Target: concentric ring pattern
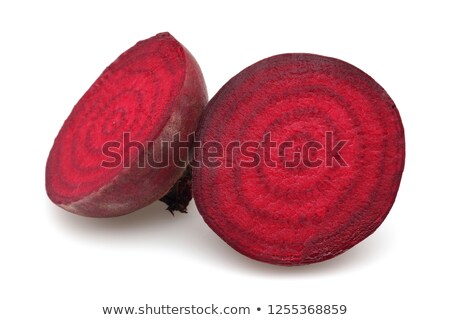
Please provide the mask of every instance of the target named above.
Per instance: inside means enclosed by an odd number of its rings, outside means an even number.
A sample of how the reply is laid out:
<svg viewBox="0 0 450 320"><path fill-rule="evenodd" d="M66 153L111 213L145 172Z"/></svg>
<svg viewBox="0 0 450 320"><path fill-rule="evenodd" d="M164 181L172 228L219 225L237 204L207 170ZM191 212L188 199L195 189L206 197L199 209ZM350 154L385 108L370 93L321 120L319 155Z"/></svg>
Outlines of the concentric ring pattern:
<svg viewBox="0 0 450 320"><path fill-rule="evenodd" d="M106 69L79 101L59 132L49 156L47 166L47 186L55 203L70 203L81 199L112 181L123 168L124 161L129 155L131 163L137 156L138 148L131 148L128 154L123 154L123 137L126 132L133 141L139 141L144 144L158 136L172 114L173 101L183 84L185 73L185 59L183 49L178 42L167 34L161 34L153 38L142 41L124 53ZM108 141L117 141L121 146L114 150L123 156L121 164L112 168L101 167L103 161L109 160L101 150Z"/></svg>
<svg viewBox="0 0 450 320"><path fill-rule="evenodd" d="M250 159L236 148L231 154L224 151L221 166L214 168L203 165L194 171L194 196L199 210L210 227L236 250L254 259L277 264L298 265L326 260L350 248L368 236L381 224L393 204L399 185L404 164L404 137L402 123L394 103L382 87L366 74L348 63L332 58L308 54L285 54L263 60L249 67L230 80L210 102L202 119L198 135L201 142L217 141L226 149L230 143L261 142L253 150L261 164L251 167L241 165ZM274 147L268 148L262 143L269 134ZM196 151L196 157L205 160L205 149ZM292 147L280 148L285 142L292 142ZM314 163L295 162L296 157L304 160ZM337 159L336 151L342 159ZM308 145L314 148L305 149Z"/></svg>

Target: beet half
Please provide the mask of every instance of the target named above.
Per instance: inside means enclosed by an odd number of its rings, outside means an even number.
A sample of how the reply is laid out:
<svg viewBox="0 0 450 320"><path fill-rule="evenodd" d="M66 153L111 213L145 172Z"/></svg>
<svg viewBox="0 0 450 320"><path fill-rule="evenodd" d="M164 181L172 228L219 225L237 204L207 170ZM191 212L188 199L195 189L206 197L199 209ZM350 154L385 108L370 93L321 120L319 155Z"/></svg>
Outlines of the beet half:
<svg viewBox="0 0 450 320"><path fill-rule="evenodd" d="M163 141L171 141L178 132L180 139L185 139L196 130L203 109L207 102L206 86L199 66L191 54L174 38L168 33L161 33L151 38L141 41L118 57L100 76L77 103L58 134L49 155L46 167L46 188L49 198L60 207L77 214L94 217L111 217L129 213L145 206L161 198L168 203L170 210L178 209L183 211L191 198L189 171L182 177L186 167L176 165L172 162L163 168L150 165L146 158L151 153L167 152L171 155L171 150L156 147ZM113 143L114 149L105 149L106 143ZM154 141L155 148L150 149L147 142ZM129 144L124 143L126 133ZM155 159L162 155L152 155ZM169 192L174 184L176 188Z"/></svg>
<svg viewBox="0 0 450 320"><path fill-rule="evenodd" d="M299 265L318 262L329 259L349 249L373 233L385 219L396 197L404 167L405 147L403 127L399 113L394 103L382 87L361 70L345 62L332 58L309 54L283 54L262 60L245 69L224 85L208 104L200 122L197 136L203 147L196 150L195 158L201 165L193 169L193 192L198 210L212 230L237 251L251 258L272 264ZM217 148L208 151L208 141L215 141L225 148L238 142L241 147L228 152L216 152ZM269 134L274 147L269 148L265 138ZM291 148L282 145L286 140L293 143ZM299 157L304 160L300 163L293 161Z"/></svg>

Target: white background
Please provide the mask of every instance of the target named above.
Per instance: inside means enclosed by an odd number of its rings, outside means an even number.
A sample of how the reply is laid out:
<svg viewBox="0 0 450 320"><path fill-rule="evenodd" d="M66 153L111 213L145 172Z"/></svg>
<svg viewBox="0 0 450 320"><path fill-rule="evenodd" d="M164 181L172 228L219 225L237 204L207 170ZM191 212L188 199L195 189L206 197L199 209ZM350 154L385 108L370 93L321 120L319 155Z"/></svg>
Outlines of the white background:
<svg viewBox="0 0 450 320"><path fill-rule="evenodd" d="M250 306L252 316L216 316L215 319L307 319L300 316L268 316L267 304L346 304L349 312L344 316L308 317L336 319L448 319L450 219L449 200L449 100L450 86L449 11L444 2L428 1L422 3L385 1L364 2L332 1L223 2L205 1L154 2L74 1L69 4L58 1L7 1L0 3L0 58L1 202L0 319L151 319L151 316L103 316L101 306L188 305ZM309 52L341 58L364 70L381 84L397 104L404 122L407 146L407 163L397 200L384 224L370 237L345 254L320 264L289 268L268 265L251 260L233 251L205 225L192 202L188 215L178 214L174 217L164 211L164 205L158 203L125 217L99 220L80 217L63 211L48 201L44 186L44 169L47 156L57 132L74 105L106 66L133 43L168 30L192 52L203 69L210 97L232 76L248 65L271 55L288 52ZM159 318L180 319L174 315Z"/></svg>

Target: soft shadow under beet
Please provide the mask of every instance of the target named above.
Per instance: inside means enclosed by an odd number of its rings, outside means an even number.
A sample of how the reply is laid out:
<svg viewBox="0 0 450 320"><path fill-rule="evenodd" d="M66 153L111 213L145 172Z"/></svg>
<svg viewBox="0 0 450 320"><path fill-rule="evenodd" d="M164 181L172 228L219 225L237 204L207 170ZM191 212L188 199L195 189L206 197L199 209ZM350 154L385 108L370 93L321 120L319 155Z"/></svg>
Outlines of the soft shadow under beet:
<svg viewBox="0 0 450 320"><path fill-rule="evenodd" d="M171 215L169 211L165 210L167 205L158 201L133 213L117 217L109 218L94 218L79 216L68 212L52 204L49 204L53 215L57 221L72 232L79 232L84 233L92 231L99 232L120 232L130 230L137 230L157 228L174 223L175 217Z"/></svg>
<svg viewBox="0 0 450 320"><path fill-rule="evenodd" d="M210 230L199 215L194 203L189 206L187 214L177 213L173 216L166 209L167 205L161 202L156 202L146 207L128 215L112 218L90 218L74 215L50 203L49 208L56 222L73 234L78 237L94 236L96 240L102 235L117 235L129 232L131 235L144 234L144 239L153 240L156 235L161 241L161 245L165 245L172 240L177 246L176 250L192 253L196 257L192 259L200 259L216 268L220 268L256 275L282 277L296 277L331 274L362 267L378 258L388 247L389 239L389 232L384 232L383 237L374 240L372 236L348 251L330 260L310 265L289 267L268 264L253 260L242 255L230 247Z"/></svg>
<svg viewBox="0 0 450 320"><path fill-rule="evenodd" d="M198 248L202 248L202 252L206 259L212 260L214 264L219 264L228 270L233 270L247 273L252 275L256 275L282 277L296 277L321 275L337 273L345 271L346 273L363 267L373 262L377 259L387 250L390 239L388 232L384 232L383 237L376 238L372 236L344 253L329 260L308 265L288 267L264 263L248 258L237 252L226 244L217 235L211 235L209 241L205 241L205 235L197 234Z"/></svg>

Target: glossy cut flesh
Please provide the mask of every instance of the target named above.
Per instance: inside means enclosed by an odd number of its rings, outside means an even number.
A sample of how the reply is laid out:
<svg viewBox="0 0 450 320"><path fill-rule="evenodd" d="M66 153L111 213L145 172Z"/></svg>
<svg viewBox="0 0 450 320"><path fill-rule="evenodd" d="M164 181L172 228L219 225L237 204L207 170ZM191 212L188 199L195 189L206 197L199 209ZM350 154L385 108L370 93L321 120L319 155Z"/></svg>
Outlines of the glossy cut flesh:
<svg viewBox="0 0 450 320"><path fill-rule="evenodd" d="M206 87L200 68L191 54L174 38L168 33L161 33L151 38L141 41L118 57L99 77L75 106L57 136L48 158L46 169L46 188L48 196L54 203L71 212L82 215L96 217L111 217L130 213L149 204L162 197L182 175L184 170L172 164L165 168L138 167L138 148L130 148L130 167L119 166L112 168L106 168L100 164L105 160L110 160L102 152L102 146L109 141L123 142L124 133L128 133L131 140L141 142L145 147L149 141L158 142L162 140L170 141L178 131L182 139L196 130L202 110L207 101ZM116 150L124 155L122 142L120 148Z"/></svg>
<svg viewBox="0 0 450 320"><path fill-rule="evenodd" d="M285 54L267 58L245 69L224 85L208 104L199 126L197 137L201 142L218 141L225 147L232 141L262 141L264 135L269 132L278 145L284 141L293 141L295 146L301 146L308 141L324 142L326 132L332 132L334 141L348 141L340 154L348 166L340 166L334 161L332 166L286 168L277 150L271 153L271 157L279 166L274 168L261 164L253 168L243 168L236 164L244 157L235 154L233 168L222 166L213 169L204 165L193 170L193 191L197 207L207 224L234 249L251 258L269 263L283 265L300 265L323 261L346 251L373 233L385 219L396 197L404 165L405 145L402 123L395 104L382 87L366 74L348 63L332 58L309 54ZM205 161L205 154L200 148L194 156ZM324 150L319 150L315 156L324 160ZM258 152L262 159L262 148Z"/></svg>

